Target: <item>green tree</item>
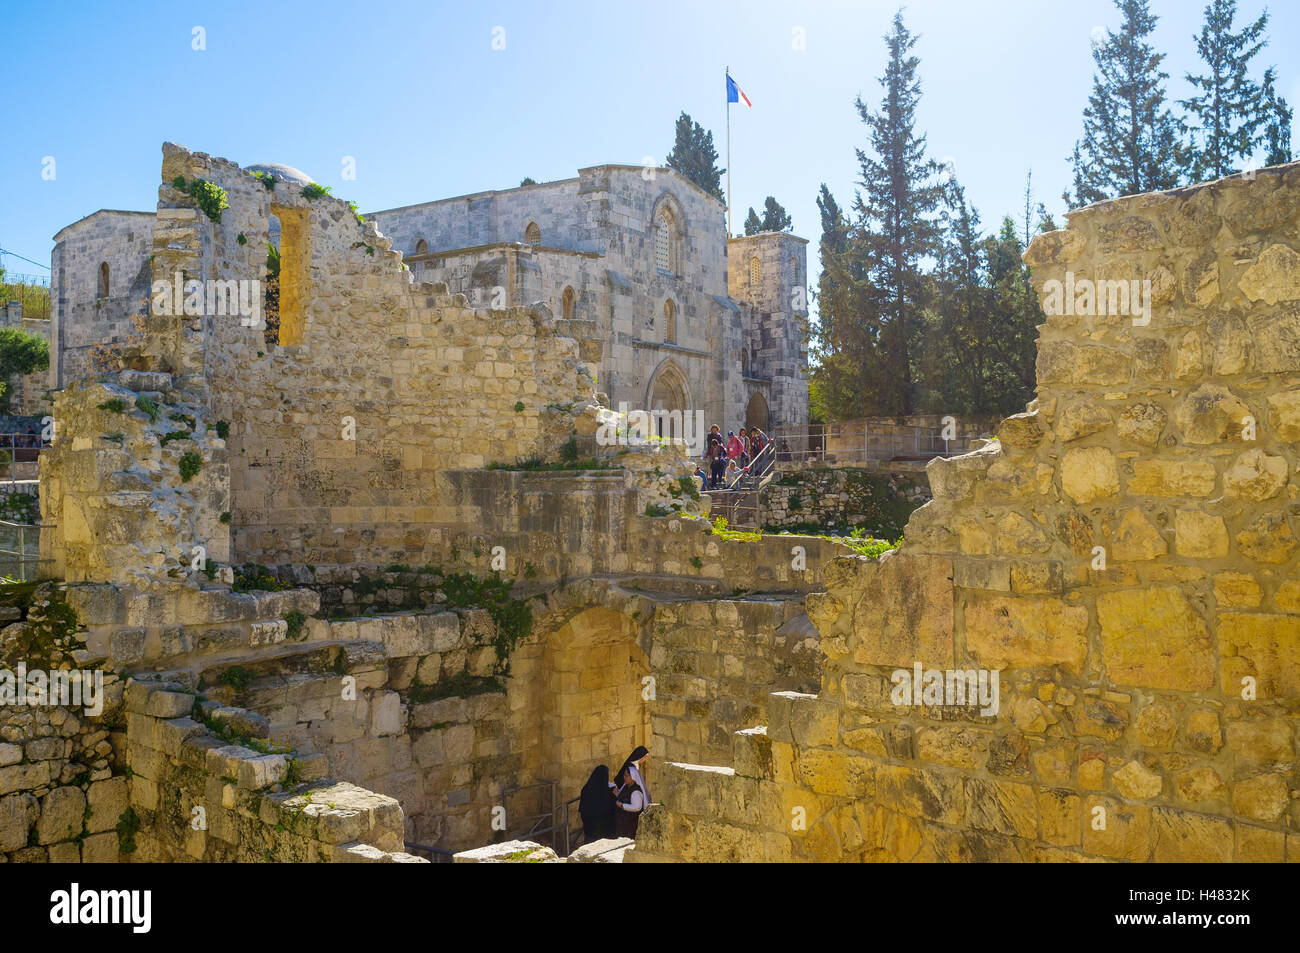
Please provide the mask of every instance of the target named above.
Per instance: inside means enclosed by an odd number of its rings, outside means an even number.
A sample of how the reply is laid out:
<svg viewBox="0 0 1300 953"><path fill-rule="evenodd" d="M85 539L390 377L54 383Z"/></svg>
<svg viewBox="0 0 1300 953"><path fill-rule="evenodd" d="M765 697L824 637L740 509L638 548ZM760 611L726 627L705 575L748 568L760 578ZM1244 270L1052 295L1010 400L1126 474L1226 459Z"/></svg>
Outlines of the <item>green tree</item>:
<svg viewBox="0 0 1300 953"><path fill-rule="evenodd" d="M918 39L906 29L900 10L893 19L891 32L884 37L888 53L886 70L880 81L885 93L875 113L859 97L854 104L869 132L870 151L856 150L861 175L853 207L857 217L850 242L859 246L867 281L878 291L878 325L871 343L887 373L879 385L877 405L862 410L901 416L915 411L917 398L912 357L923 336L926 288L920 263L937 250L939 234L936 212L944 194L944 185L936 179L943 167L926 156L926 138L915 131L916 109L921 96L917 57L911 53Z"/></svg>
<svg viewBox="0 0 1300 953"><path fill-rule="evenodd" d="M1148 9L1148 0L1114 0L1124 19L1118 32L1108 30L1104 41L1092 43L1094 65L1093 90L1083 114L1084 130L1071 155L1074 193L1063 196L1072 209L1108 198L1176 187L1184 154L1180 138L1180 125L1165 104L1164 82L1169 75L1159 68L1165 57L1148 42L1158 20Z"/></svg>
<svg viewBox="0 0 1300 953"><path fill-rule="evenodd" d="M753 208L749 208L747 217L744 224L746 236L771 231L790 231L792 227L792 219L781 204L773 196L769 196L765 199L763 216L760 218Z"/></svg>
<svg viewBox="0 0 1300 953"><path fill-rule="evenodd" d="M538 184L537 181L530 177L526 177L520 182L520 187L524 187Z"/></svg>
<svg viewBox="0 0 1300 953"><path fill-rule="evenodd" d="M0 406L7 412L12 391L11 378L16 375L23 375L49 367L49 345L43 338L18 328L0 328Z"/></svg>
<svg viewBox="0 0 1300 953"><path fill-rule="evenodd" d="M1193 182L1219 178L1239 170L1249 158L1262 138L1259 131L1268 119L1261 87L1249 77L1250 60L1268 43L1263 37L1268 21L1267 10L1252 23L1235 32L1236 0L1213 0L1204 10L1205 20L1200 33L1195 38L1198 52L1208 70L1202 75L1187 74L1186 79L1198 93L1180 103L1196 122L1187 156L1187 171Z"/></svg>
<svg viewBox="0 0 1300 953"><path fill-rule="evenodd" d="M1265 121L1262 133L1262 141L1266 150L1265 165L1272 166L1292 161L1291 141L1293 112L1285 100L1276 94L1274 86L1275 82L1274 70L1270 68L1265 74L1261 90L1261 98L1264 104Z"/></svg>
<svg viewBox="0 0 1300 953"><path fill-rule="evenodd" d="M718 154L714 146L712 133L693 121L684 110L676 121L674 146L666 160L667 165L719 200L726 202L720 182L725 169L719 169L716 165Z"/></svg>

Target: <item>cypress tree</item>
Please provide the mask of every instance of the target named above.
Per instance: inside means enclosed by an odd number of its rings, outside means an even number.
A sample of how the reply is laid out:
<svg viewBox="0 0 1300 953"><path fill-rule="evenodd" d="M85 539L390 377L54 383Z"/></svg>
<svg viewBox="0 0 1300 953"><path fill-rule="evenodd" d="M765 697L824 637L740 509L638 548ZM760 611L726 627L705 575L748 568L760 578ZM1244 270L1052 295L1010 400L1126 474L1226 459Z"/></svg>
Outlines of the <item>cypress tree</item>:
<svg viewBox="0 0 1300 953"><path fill-rule="evenodd" d="M720 182L725 169L719 169L716 165L718 154L715 148L711 131L706 130L683 111L676 122L674 147L666 159L666 164L719 200L725 202L725 197Z"/></svg>
<svg viewBox="0 0 1300 953"><path fill-rule="evenodd" d="M878 404L863 411L897 415L913 413L918 398L914 372L914 352L924 336L925 283L920 268L922 260L937 251L938 229L935 213L943 197L944 184L936 181L941 165L926 157L926 137L915 132L915 115L921 92L917 71L920 60L911 52L918 39L906 29L901 12L894 15L891 32L884 38L888 52L886 71L880 80L884 93L878 112L872 112L859 96L854 104L863 123L868 126L870 151L856 150L861 175L853 207L858 219L850 235L877 301L877 325L869 341L887 375L876 386Z"/></svg>
<svg viewBox="0 0 1300 953"><path fill-rule="evenodd" d="M1096 68L1091 96L1083 114L1084 132L1072 155L1074 194L1064 196L1072 208L1109 198L1176 187L1184 152L1180 139L1180 125L1165 104L1164 82L1169 75L1159 68L1164 58L1148 41L1159 19L1150 13L1147 0L1114 0L1124 19L1118 32L1108 30L1104 41L1093 43L1092 53Z"/></svg>
<svg viewBox="0 0 1300 953"><path fill-rule="evenodd" d="M1248 76L1250 61L1268 42L1262 38L1268 22L1267 10L1252 23L1235 32L1236 0L1213 0L1204 10L1205 20L1200 33L1195 38L1197 49L1208 70L1202 75L1187 74L1186 79L1199 93L1179 102L1197 122L1188 156L1187 169L1192 181L1198 181L1222 177L1239 170L1250 157L1261 140L1260 130L1268 119L1262 88Z"/></svg>
<svg viewBox="0 0 1300 953"><path fill-rule="evenodd" d="M1261 100L1263 104L1264 120L1262 132L1262 141L1266 151L1265 165L1277 165L1292 161L1291 139L1292 135L1291 123L1294 113L1285 100L1276 94L1274 86L1275 81L1274 70L1271 68L1266 71L1261 91Z"/></svg>

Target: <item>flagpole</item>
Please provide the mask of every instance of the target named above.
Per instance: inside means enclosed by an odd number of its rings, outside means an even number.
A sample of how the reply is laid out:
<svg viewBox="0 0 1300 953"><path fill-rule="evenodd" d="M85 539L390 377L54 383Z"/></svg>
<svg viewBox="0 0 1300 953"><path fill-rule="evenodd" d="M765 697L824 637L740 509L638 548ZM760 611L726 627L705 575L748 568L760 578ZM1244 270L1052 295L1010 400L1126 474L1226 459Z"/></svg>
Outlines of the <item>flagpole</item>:
<svg viewBox="0 0 1300 953"><path fill-rule="evenodd" d="M728 164L727 171L728 180L727 191L727 219L728 241L732 236L731 210L732 205L731 198L731 169L732 163L730 157L730 104L731 100L729 82L729 66L724 69L728 80L727 93L727 112L726 116L727 138L727 160Z"/></svg>

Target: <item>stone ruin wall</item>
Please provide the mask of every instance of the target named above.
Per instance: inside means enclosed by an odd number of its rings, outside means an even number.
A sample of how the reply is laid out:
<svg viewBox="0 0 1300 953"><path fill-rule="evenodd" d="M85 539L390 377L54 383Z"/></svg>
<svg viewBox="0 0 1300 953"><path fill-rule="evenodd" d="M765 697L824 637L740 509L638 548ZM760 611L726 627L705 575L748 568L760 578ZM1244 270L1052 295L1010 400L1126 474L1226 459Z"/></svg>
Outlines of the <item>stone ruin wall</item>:
<svg viewBox="0 0 1300 953"><path fill-rule="evenodd" d="M904 548L877 561L845 556L826 570L827 593L807 598L826 663L819 695L772 695L767 725L736 733L730 766L665 765L631 860L984 860L1275 861L1300 859L1300 800L1296 799L1297 700L1300 693L1300 574L1294 525L1300 418L1300 164L1196 187L1111 201L1071 214L1068 229L1036 237L1025 256L1040 294L1049 280L1150 280L1153 305L1148 325L1125 315L1052 315L1041 329L1037 401L1001 426L997 444L928 466L934 501L912 515ZM926 668L999 670L1000 706L991 718L969 708L903 707L891 702L891 672L920 663Z"/></svg>
<svg viewBox="0 0 1300 953"><path fill-rule="evenodd" d="M229 422L234 548L246 560L338 565L422 562L441 501L436 472L538 455L552 457L594 397L594 383L578 358L576 341L557 336L553 319L543 311L472 309L440 285L413 283L391 241L357 220L345 202L328 196L307 199L293 183L281 182L272 190L233 163L167 144L164 149L154 267L155 281L177 273L218 279L262 279L271 214L282 222L281 344L266 344L262 330L241 326L238 317L183 318L158 329L158 369L172 371L181 385L205 390L211 417ZM214 224L171 184L176 177L210 180L226 190L229 207ZM345 416L355 421L355 439L344 439ZM299 321L291 316L294 295L301 303Z"/></svg>

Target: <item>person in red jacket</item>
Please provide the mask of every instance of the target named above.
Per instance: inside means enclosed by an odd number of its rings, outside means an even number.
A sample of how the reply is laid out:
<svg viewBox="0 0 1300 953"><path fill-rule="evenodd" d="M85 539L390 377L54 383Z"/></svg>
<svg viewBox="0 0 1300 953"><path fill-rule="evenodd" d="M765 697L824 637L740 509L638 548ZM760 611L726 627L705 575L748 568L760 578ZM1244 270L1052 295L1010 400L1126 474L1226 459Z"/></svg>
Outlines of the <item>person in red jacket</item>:
<svg viewBox="0 0 1300 953"><path fill-rule="evenodd" d="M743 444L734 431L729 431L726 447L727 453L728 460L738 460L744 452Z"/></svg>

